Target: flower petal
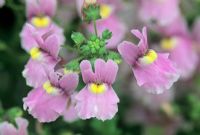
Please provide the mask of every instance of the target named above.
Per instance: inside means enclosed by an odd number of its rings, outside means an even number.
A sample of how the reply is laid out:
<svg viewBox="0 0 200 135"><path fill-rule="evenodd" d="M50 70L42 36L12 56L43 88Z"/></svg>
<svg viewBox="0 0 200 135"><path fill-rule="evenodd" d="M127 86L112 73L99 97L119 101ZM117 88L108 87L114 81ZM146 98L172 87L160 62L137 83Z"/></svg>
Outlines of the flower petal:
<svg viewBox="0 0 200 135"><path fill-rule="evenodd" d="M92 70L92 68L90 62L87 60L83 60L80 65L81 73L82 73L82 77L84 82L87 83L95 81L95 76Z"/></svg>
<svg viewBox="0 0 200 135"><path fill-rule="evenodd" d="M118 50L121 55L126 62L130 65L131 65L131 66L135 64L136 61L141 54L140 55L139 50L137 46L130 42L126 41L123 42L118 46Z"/></svg>

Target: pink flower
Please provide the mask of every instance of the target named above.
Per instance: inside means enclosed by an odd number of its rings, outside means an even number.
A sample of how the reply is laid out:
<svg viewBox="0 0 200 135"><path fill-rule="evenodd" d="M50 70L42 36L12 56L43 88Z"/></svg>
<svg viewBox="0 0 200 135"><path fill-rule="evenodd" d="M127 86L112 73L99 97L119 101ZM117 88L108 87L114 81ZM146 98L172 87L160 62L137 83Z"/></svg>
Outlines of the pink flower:
<svg viewBox="0 0 200 135"><path fill-rule="evenodd" d="M28 95L28 96L23 99L24 103L24 109L28 111L33 117L37 119L41 122L49 122L54 121L65 112L66 109L69 101L74 91L78 84L78 75L74 73L62 74L64 73L56 72L51 72L47 81L42 85L32 90Z"/></svg>
<svg viewBox="0 0 200 135"><path fill-rule="evenodd" d="M180 13L179 8L179 0L140 0L138 1L139 5L139 16L144 22L151 23L153 21L157 22L155 23L162 26L163 26L167 25L173 21Z"/></svg>
<svg viewBox="0 0 200 135"><path fill-rule="evenodd" d="M27 16L28 18L32 18L34 16L38 16L43 15L51 17L54 15L57 7L57 0L26 0L26 10Z"/></svg>
<svg viewBox="0 0 200 135"><path fill-rule="evenodd" d="M174 36L168 39L163 39L161 43L161 47L166 51L170 53L169 59L170 58L175 64L176 62L177 67L179 70L182 78L185 79L190 78L193 74L198 64L198 56L193 47L193 42L188 38L186 37Z"/></svg>
<svg viewBox="0 0 200 135"><path fill-rule="evenodd" d="M137 81L137 84L145 89L149 92L152 93L159 94L163 93L164 90L168 89L172 86L174 82L178 80L179 76L175 67L172 61L168 59L169 55L170 54L164 53L156 53L154 50L148 49L147 32L146 28L143 28L142 34L140 31L136 30L132 30L132 32L136 37L140 39L140 41L138 45L137 46L131 42L125 41L120 44L118 48L119 52L127 63L131 66L132 66L132 69Z"/></svg>
<svg viewBox="0 0 200 135"><path fill-rule="evenodd" d="M104 121L105 120L112 119L118 110L117 104L119 101L119 99L114 91L112 87L112 85L114 82L117 74L118 68L117 64L111 60L108 60L108 62L105 62L105 61L101 59L97 59L95 62L95 72L92 71L92 67L89 61L85 60L81 62L80 66L83 79L83 80L86 84L86 86L78 93L76 97L77 103L75 107L78 113L78 116L82 119L88 119L93 117L97 117L96 118Z"/></svg>
<svg viewBox="0 0 200 135"><path fill-rule="evenodd" d="M28 135L27 131L28 121L22 118L17 118L15 119L18 129L11 124L7 122L0 123L0 135Z"/></svg>
<svg viewBox="0 0 200 135"><path fill-rule="evenodd" d="M57 63L58 63L59 59L58 55L60 50L61 45L60 47L58 36L55 34L47 33L40 37L40 35L33 35L35 36L31 37L35 39L33 40L36 44L35 43L29 51L29 55L30 53L31 58L25 67L25 70L23 71L23 75L26 79L27 83L27 85L35 87L37 87L44 83L47 79L47 72L53 71L54 68Z"/></svg>
<svg viewBox="0 0 200 135"><path fill-rule="evenodd" d="M22 32L20 33L22 48L24 49L28 52L34 47L38 44L35 39L35 37L36 35L41 37L46 35L47 35L47 33L51 34L55 34L57 37L58 44L62 45L63 43L64 45L65 40L64 33L63 35L63 30L55 24L53 23L47 27L45 28L37 28L32 25L33 24L26 23L23 28Z"/></svg>

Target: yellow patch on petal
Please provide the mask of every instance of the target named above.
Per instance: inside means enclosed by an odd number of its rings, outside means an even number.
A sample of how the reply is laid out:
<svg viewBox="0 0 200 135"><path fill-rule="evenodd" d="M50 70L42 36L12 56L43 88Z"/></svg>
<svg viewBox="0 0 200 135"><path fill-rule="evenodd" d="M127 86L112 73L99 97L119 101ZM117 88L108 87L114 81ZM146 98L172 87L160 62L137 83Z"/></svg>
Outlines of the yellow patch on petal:
<svg viewBox="0 0 200 135"><path fill-rule="evenodd" d="M107 18L111 15L112 11L112 7L106 4L102 4L100 7L100 14L103 19Z"/></svg>
<svg viewBox="0 0 200 135"><path fill-rule="evenodd" d="M153 50L149 50L143 57L139 58L139 62L144 65L148 65L153 63L157 58L158 57L157 53Z"/></svg>
<svg viewBox="0 0 200 135"><path fill-rule="evenodd" d="M49 26L50 22L50 19L47 17L34 17L31 21L34 26L38 28L44 28L48 26Z"/></svg>
<svg viewBox="0 0 200 135"><path fill-rule="evenodd" d="M171 38L167 39L163 39L161 42L161 48L165 50L169 51L175 48L177 43L177 40L174 38Z"/></svg>
<svg viewBox="0 0 200 135"><path fill-rule="evenodd" d="M55 94L57 91L55 87L53 87L49 81L46 81L43 85L43 89L49 94Z"/></svg>
<svg viewBox="0 0 200 135"><path fill-rule="evenodd" d="M103 84L98 84L92 83L90 86L90 91L95 94L101 94L105 92L106 88L107 87Z"/></svg>
<svg viewBox="0 0 200 135"><path fill-rule="evenodd" d="M30 52L31 58L35 60L36 59L42 58L41 57L42 54L39 48L35 47L31 49Z"/></svg>

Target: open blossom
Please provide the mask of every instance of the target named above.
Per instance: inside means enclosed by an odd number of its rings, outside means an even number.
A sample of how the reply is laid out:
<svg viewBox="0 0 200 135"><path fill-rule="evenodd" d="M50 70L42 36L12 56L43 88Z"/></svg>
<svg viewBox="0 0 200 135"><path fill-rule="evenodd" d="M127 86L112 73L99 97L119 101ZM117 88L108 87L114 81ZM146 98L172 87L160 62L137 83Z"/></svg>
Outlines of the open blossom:
<svg viewBox="0 0 200 135"><path fill-rule="evenodd" d="M157 24L162 26L167 25L173 21L180 13L179 8L179 0L138 0L139 6L139 16L143 21L148 23L155 22Z"/></svg>
<svg viewBox="0 0 200 135"><path fill-rule="evenodd" d="M22 32L20 33L22 48L28 52L29 52L31 48L35 46L37 43L34 37L35 35L40 36L41 36L41 37L47 33L52 34L58 35L57 36L57 37L59 44L63 44L65 40L63 32L63 30L56 25L52 23L52 24L47 27L42 29L41 28L33 27L35 26L29 23L26 23L23 28Z"/></svg>
<svg viewBox="0 0 200 135"><path fill-rule="evenodd" d="M47 72L53 71L54 68L57 63L58 63L59 59L58 55L61 47L58 41L59 40L56 34L52 34L48 35L44 35L41 37L37 35L34 37L35 43L33 47L29 49L29 53L31 57L25 67L24 72L23 70L23 75L26 79L27 83L27 85L35 87L38 87L48 79L46 71Z"/></svg>
<svg viewBox="0 0 200 135"><path fill-rule="evenodd" d="M93 73L92 67L89 61L87 60L82 61L80 65L83 80L86 84L86 85L75 97L77 101L76 107L75 107L78 113L78 116L82 119L88 119L93 117L97 117L96 118L104 121L105 120L112 119L118 110L117 104L119 101L119 99L114 91L112 87L112 85L114 82L117 74L118 68L117 64L111 60L108 60L106 63L105 61L101 59L97 59L95 62L95 68L94 66L95 71Z"/></svg>
<svg viewBox="0 0 200 135"><path fill-rule="evenodd" d="M40 86L30 91L30 92L27 97L23 98L24 103L24 107L25 111L27 109L30 114L35 118L36 118L41 122L48 122L55 121L59 116L63 115L63 114L69 105L69 103L71 96L76 88L78 84L78 75L75 73L68 73L60 72L56 71L58 72L51 72L50 71L48 80Z"/></svg>
<svg viewBox="0 0 200 135"><path fill-rule="evenodd" d="M28 121L22 118L17 118L15 119L17 126L17 128L15 127L11 124L7 122L0 123L0 135L28 135L27 131Z"/></svg>
<svg viewBox="0 0 200 135"><path fill-rule="evenodd" d="M174 36L172 37L167 39L163 39L161 42L161 47L166 51L170 53L170 54L169 58L174 62L176 63L178 69L179 69L181 77L184 79L186 79L192 76L198 64L198 56L193 47L193 43L190 38L184 37Z"/></svg>
<svg viewBox="0 0 200 135"><path fill-rule="evenodd" d="M179 76L179 75L176 68L175 69L174 63L170 60L169 59L169 54L165 53L158 53L151 49L148 49L147 33L146 28L143 28L142 33L141 32L137 30L133 30L131 31L136 37L140 39L139 44L137 45L127 41L125 41L120 44L118 48L119 52L125 60L131 67L132 65L132 69L137 81L137 84L145 89L149 92L152 93L159 94L163 93L163 91L168 89L172 86L174 82L178 80Z"/></svg>

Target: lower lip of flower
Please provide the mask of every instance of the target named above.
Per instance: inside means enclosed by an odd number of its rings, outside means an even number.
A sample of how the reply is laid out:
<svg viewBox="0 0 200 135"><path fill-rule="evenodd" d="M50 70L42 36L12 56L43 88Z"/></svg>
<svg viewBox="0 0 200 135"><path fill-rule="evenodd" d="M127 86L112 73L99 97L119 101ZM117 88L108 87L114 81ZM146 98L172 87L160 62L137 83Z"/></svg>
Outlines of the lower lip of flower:
<svg viewBox="0 0 200 135"><path fill-rule="evenodd" d="M138 59L140 64L144 65L148 65L151 64L156 61L157 57L158 57L156 52L153 50L148 50L148 52L143 56Z"/></svg>
<svg viewBox="0 0 200 135"><path fill-rule="evenodd" d="M105 84L97 84L93 83L89 85L89 88L92 93L97 94L102 94L106 91L106 87Z"/></svg>
<svg viewBox="0 0 200 135"><path fill-rule="evenodd" d="M31 21L31 22L35 27L40 28L44 28L48 26L49 26L50 22L50 19L48 17L44 16L45 17L33 17Z"/></svg>

